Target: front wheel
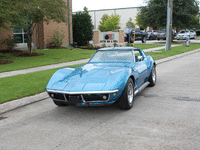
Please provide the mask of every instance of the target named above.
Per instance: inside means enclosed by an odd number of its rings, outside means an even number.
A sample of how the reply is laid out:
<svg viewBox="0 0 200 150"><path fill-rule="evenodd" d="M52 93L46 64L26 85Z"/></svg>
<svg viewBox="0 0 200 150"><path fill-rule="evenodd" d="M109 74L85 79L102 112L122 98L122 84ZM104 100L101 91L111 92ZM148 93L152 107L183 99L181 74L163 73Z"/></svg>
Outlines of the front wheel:
<svg viewBox="0 0 200 150"><path fill-rule="evenodd" d="M153 66L151 72L150 77L149 75L149 79L150 85L148 86L154 86L156 83L156 70L155 66Z"/></svg>
<svg viewBox="0 0 200 150"><path fill-rule="evenodd" d="M126 85L124 90L121 96L118 100L118 106L120 109L127 110L131 109L133 105L134 97L134 84L132 79L130 78L129 78Z"/></svg>
<svg viewBox="0 0 200 150"><path fill-rule="evenodd" d="M145 35L142 39L142 43L146 43L146 38Z"/></svg>

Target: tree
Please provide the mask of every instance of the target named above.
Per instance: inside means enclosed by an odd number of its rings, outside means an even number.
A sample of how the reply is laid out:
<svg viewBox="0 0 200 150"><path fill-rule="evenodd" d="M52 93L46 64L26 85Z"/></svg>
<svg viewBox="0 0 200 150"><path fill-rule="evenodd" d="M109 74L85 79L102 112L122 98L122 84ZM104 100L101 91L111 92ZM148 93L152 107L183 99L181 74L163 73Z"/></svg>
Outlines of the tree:
<svg viewBox="0 0 200 150"><path fill-rule="evenodd" d="M100 25L98 27L101 32L113 31L114 30L120 29L120 25L119 27L120 21L120 16L116 14L113 14L110 16L106 14L104 14L101 19L103 21L100 21Z"/></svg>
<svg viewBox="0 0 200 150"><path fill-rule="evenodd" d="M129 22L130 23L130 27L133 28L135 28L135 23L134 23L132 18L129 18L129 19L126 24L127 29L128 27Z"/></svg>
<svg viewBox="0 0 200 150"><path fill-rule="evenodd" d="M142 7L139 14L137 15L136 20L136 24L140 27L144 29L146 29L149 25L148 10L148 8L146 7Z"/></svg>
<svg viewBox="0 0 200 150"><path fill-rule="evenodd" d="M11 27L11 20L14 18L16 18L16 14L15 7L16 0L0 0L0 7L1 5L0 14L0 28L5 28L3 29L9 30Z"/></svg>
<svg viewBox="0 0 200 150"><path fill-rule="evenodd" d="M173 27L176 27L176 29L185 28L192 28L198 24L198 22L195 18L198 14L199 11L198 2L197 0L174 0L173 3ZM137 18L138 20L138 24L140 24L153 27L165 28L166 27L167 13L167 4L168 0L152 0L147 2L147 6L142 8L141 9L140 13L139 13Z"/></svg>
<svg viewBox="0 0 200 150"><path fill-rule="evenodd" d="M16 15L15 13L15 18L12 18L11 20L13 24L19 26L23 28L26 36L27 36L27 40L28 48L29 53L32 53L32 46L31 46L33 30L35 29L36 24L40 23L45 22L48 24L50 20L52 20L58 22L58 23L63 22L67 22L66 10L68 9L66 3L62 0L17 0L17 1L14 8Z"/></svg>
<svg viewBox="0 0 200 150"><path fill-rule="evenodd" d="M79 46L84 46L88 44L91 39L92 41L93 33L93 27L91 17L88 13L86 6L84 9L86 11L82 12L77 12L77 13L72 15L73 31L73 36L75 43L76 41Z"/></svg>

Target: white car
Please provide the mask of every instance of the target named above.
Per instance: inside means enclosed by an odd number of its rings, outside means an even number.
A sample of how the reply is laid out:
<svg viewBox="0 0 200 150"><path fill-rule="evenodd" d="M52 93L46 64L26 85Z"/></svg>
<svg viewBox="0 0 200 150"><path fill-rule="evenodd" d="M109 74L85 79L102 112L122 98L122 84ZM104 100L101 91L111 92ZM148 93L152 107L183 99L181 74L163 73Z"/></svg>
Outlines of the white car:
<svg viewBox="0 0 200 150"><path fill-rule="evenodd" d="M190 30L190 38L196 39L196 32L194 30Z"/></svg>
<svg viewBox="0 0 200 150"><path fill-rule="evenodd" d="M176 40L184 40L188 37L189 39L191 35L190 30L183 30L178 33L176 38L178 39Z"/></svg>

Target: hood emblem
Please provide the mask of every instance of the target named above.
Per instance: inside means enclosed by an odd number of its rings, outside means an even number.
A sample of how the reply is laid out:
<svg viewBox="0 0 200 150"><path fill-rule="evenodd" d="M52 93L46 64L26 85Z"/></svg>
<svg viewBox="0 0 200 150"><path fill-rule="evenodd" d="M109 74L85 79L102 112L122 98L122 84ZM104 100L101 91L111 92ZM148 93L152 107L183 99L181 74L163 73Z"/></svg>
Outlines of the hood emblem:
<svg viewBox="0 0 200 150"><path fill-rule="evenodd" d="M78 87L76 85L72 85L71 87Z"/></svg>

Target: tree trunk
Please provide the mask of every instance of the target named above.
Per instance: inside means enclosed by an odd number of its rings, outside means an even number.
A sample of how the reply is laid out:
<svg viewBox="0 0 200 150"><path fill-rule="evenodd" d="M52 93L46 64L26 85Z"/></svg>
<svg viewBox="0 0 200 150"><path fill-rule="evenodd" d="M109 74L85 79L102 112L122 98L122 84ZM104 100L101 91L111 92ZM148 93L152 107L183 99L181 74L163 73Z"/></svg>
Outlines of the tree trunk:
<svg viewBox="0 0 200 150"><path fill-rule="evenodd" d="M28 34L27 36L27 40L28 52L31 53L32 53L32 47L31 42L32 44L31 34Z"/></svg>

